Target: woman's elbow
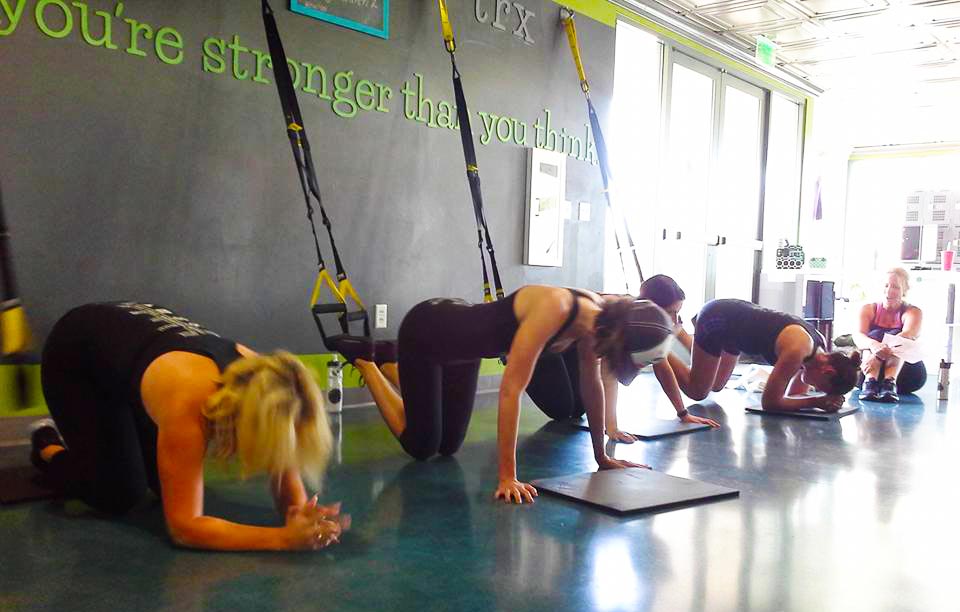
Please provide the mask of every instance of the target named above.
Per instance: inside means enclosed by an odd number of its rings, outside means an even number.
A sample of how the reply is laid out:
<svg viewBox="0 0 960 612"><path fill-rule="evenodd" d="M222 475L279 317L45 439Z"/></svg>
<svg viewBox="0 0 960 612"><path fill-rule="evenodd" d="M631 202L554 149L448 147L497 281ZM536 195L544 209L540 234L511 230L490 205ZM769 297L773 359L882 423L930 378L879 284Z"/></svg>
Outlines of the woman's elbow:
<svg viewBox="0 0 960 612"><path fill-rule="evenodd" d="M177 547L195 549L204 547L200 537L199 531L193 521L187 520L188 521L181 520L173 521L167 520L167 532L173 544Z"/></svg>
<svg viewBox="0 0 960 612"><path fill-rule="evenodd" d="M176 526L168 523L167 528L168 535L172 543L176 546L182 548L196 548L196 544L191 536L189 529L181 526Z"/></svg>
<svg viewBox="0 0 960 612"><path fill-rule="evenodd" d="M169 538L174 545L181 548L195 548L195 546L187 531L168 525L167 530Z"/></svg>

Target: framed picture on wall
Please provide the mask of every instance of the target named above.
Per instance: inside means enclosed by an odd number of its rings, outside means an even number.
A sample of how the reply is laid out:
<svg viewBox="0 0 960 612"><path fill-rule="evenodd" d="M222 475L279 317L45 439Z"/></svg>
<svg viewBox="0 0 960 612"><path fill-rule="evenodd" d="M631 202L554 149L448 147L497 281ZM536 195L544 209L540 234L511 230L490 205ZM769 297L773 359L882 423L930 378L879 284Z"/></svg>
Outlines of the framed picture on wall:
<svg viewBox="0 0 960 612"><path fill-rule="evenodd" d="M290 7L292 12L308 16L340 26L384 39L388 39L389 29L389 0L291 0Z"/></svg>
<svg viewBox="0 0 960 612"><path fill-rule="evenodd" d="M562 267L563 259L563 205L565 198L565 171L566 157L564 153L531 148L528 153L527 192L525 246L524 264L528 265Z"/></svg>

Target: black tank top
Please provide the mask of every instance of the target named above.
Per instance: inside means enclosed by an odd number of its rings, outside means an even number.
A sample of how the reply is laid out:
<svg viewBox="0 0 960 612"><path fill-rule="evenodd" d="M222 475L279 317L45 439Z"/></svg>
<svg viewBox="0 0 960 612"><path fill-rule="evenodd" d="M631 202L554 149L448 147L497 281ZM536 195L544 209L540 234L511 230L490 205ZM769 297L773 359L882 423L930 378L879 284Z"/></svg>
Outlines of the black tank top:
<svg viewBox="0 0 960 612"><path fill-rule="evenodd" d="M74 346L86 361L77 367L97 381L110 401L124 402L130 407L141 444L150 485L159 491L156 463L157 426L145 411L140 392L140 384L144 371L158 357L170 351L183 351L202 355L213 360L222 373L233 361L242 357L236 350L236 342L222 337L198 324L163 307L135 302L110 302L83 305L70 311L58 322L51 335L57 334L60 341Z"/></svg>
<svg viewBox="0 0 960 612"><path fill-rule="evenodd" d="M412 348L429 360L442 363L481 358L496 358L508 352L519 325L513 307L518 290L495 302L472 304L461 299L439 298L428 300L414 306L404 319L399 331L399 338L402 346ZM576 318L579 308L577 297L590 297L579 290L568 288L574 299L573 307L565 322L547 344L547 350L566 331Z"/></svg>
<svg viewBox="0 0 960 612"><path fill-rule="evenodd" d="M140 394L140 383L144 372L153 360L165 353L173 351L185 351L205 356L213 360L221 371L241 356L237 351L235 341L226 339L196 323L164 307L134 302L109 302L85 305L73 310L64 317L74 339L82 342L97 372L97 376L104 384L126 388L128 397L136 408L143 410Z"/></svg>
<svg viewBox="0 0 960 612"><path fill-rule="evenodd" d="M813 325L797 316L765 308L747 301L735 299L724 299L715 301L722 304L723 312L729 323L727 328L731 340L742 352L753 355L760 355L770 364L776 364L776 341L782 330L791 325L801 325L812 339L814 347L807 359L813 356L818 348L825 349L824 339Z"/></svg>

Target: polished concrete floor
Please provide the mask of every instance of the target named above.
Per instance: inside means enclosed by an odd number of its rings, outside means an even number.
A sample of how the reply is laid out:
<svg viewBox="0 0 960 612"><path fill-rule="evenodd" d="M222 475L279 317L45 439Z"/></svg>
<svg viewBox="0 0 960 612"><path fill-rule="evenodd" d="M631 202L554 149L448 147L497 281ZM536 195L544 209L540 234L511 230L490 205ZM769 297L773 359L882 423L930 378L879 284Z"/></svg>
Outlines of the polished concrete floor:
<svg viewBox="0 0 960 612"><path fill-rule="evenodd" d="M759 397L728 390L711 397L724 409L708 406L705 413L723 422L723 429L610 448L619 457L648 463L659 471L741 489L741 498L625 519L543 494L534 505L510 506L491 500L495 479L495 394L481 395L466 445L455 458L418 463L407 459L372 410L358 408L343 417L338 461L328 480L326 500L342 500L355 525L338 547L314 554L219 554L177 550L165 537L159 505L149 502L122 522L99 519L78 503L39 502L0 509L0 610L180 610L436 610L813 611L960 610L958 456L960 452L960 400L937 403L933 384L898 405L864 404L862 411L834 423L745 415L743 406ZM531 479L594 469L587 433L548 421L529 405L524 411L519 452L520 478ZM206 496L209 513L268 525L277 521L262 481L237 482L213 473ZM671 414L651 375L642 375L622 399L623 408Z"/></svg>

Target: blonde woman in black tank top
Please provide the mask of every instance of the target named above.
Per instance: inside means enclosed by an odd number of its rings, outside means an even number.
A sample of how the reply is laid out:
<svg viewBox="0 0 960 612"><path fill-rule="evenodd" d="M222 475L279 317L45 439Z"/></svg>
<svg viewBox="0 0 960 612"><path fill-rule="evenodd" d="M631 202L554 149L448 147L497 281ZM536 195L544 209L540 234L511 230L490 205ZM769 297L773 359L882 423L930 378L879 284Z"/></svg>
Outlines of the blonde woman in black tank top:
<svg viewBox="0 0 960 612"><path fill-rule="evenodd" d="M320 391L308 370L294 355L281 351L262 356L165 308L140 302L92 303L73 309L59 320L46 339L41 365L43 391L55 425L47 422L34 429L32 460L65 497L79 498L102 512L119 515L131 509L150 487L161 498L167 529L174 542L185 547L216 550L311 550L334 544L349 521L336 505L323 507L307 494L301 475L318 486L329 459L333 443ZM240 524L204 512L204 459L208 453L221 458L236 457L246 475L267 472L277 509L285 521L283 526L269 527Z"/></svg>

